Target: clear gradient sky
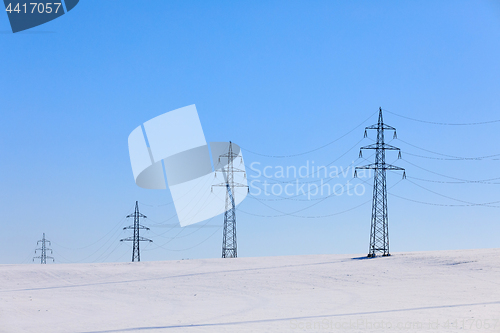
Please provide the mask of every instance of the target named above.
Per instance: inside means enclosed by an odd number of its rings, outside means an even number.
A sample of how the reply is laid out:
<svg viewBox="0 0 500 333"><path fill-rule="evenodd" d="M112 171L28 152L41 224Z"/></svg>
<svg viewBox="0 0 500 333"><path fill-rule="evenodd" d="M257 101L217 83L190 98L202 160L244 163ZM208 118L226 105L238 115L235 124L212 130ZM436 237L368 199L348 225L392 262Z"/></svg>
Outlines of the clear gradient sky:
<svg viewBox="0 0 500 333"><path fill-rule="evenodd" d="M302 166L314 161L315 165L362 165L370 162L358 159L358 146L371 144L375 133L363 140L363 127L375 123L378 107L412 118L442 123L467 123L500 119L500 2L492 1L84 1L65 16L28 31L12 35L6 14L0 15L0 92L2 128L0 142L1 264L29 263L43 231L52 242L56 262L130 261L131 245L117 241L131 233L120 228L130 224L122 218L131 211L137 199L152 231L142 234L154 240L142 253L142 260L220 257L223 216L219 216L200 227L179 228L168 190L144 190L135 185L128 156L127 137L135 127L162 113L191 104L196 104L207 141L232 141L242 145L246 165L259 161L261 166ZM390 142L402 149L403 160L396 160L396 153L388 153L387 160L407 169L408 181L400 181L401 174L389 174L389 199L389 225L392 252L500 247L500 206L441 206L500 201L499 179L487 183L455 184L453 178L472 180L499 178L499 157L482 160L446 160L418 157L450 158L421 150L415 146L447 155L470 157L500 154L500 123L469 126L448 126L416 122L385 112L385 122L397 128L399 140ZM366 254L368 249L371 188L362 196L343 196L311 201L279 200L263 196L248 198L238 207L238 254L243 257L278 255L334 253ZM348 133L343 139L314 152L290 158L271 158L250 153L284 155L313 150ZM300 216L262 217L297 211ZM358 206L344 214L332 215Z"/></svg>

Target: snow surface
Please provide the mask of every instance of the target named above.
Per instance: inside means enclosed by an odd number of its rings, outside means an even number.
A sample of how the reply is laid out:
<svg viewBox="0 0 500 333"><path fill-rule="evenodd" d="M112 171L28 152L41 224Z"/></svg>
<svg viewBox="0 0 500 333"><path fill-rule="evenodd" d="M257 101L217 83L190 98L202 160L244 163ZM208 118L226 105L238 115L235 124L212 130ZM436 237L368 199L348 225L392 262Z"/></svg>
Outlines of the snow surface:
<svg viewBox="0 0 500 333"><path fill-rule="evenodd" d="M0 265L0 332L249 332L500 332L500 249L396 253L390 257L367 259L359 255L318 255L225 259L208 259L130 263L21 265Z"/></svg>

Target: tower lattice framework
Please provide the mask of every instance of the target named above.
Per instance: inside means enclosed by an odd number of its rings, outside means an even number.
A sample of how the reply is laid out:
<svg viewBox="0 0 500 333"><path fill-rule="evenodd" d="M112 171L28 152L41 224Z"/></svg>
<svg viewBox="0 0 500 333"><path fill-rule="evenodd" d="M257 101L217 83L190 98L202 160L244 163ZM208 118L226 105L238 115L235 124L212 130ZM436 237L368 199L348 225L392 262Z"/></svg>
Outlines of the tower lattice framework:
<svg viewBox="0 0 500 333"><path fill-rule="evenodd" d="M378 252L386 257L390 255L389 248L388 214L387 199L386 170L399 170L403 171L403 178L405 178L405 169L400 167L385 163L385 150L397 150L399 153L397 158L401 157L400 149L384 142L384 130L394 131L394 138L396 138L396 128L383 123L382 109L379 108L378 123L365 128L365 138L367 135L367 130L372 129L377 129L377 139L376 143L366 146L360 148L360 157L363 149L372 149L376 151L375 158L375 163L363 166L356 167L356 171L360 169L371 169L375 170L373 188L372 211L371 223L369 253L367 257L375 257Z"/></svg>
<svg viewBox="0 0 500 333"><path fill-rule="evenodd" d="M227 165L222 169L226 182L213 186L221 186L226 188L225 208L223 233L222 258L237 258L237 245L236 222L235 192L234 187L245 187L248 189L249 186L234 182L234 173L237 172L245 172L244 171L234 167L233 161L238 155L232 151L232 143L230 140L229 145L228 153L219 156L219 162L221 158L228 160Z"/></svg>
<svg viewBox="0 0 500 333"><path fill-rule="evenodd" d="M133 237L124 238L120 240L120 242L127 241L133 241L132 262L136 261L140 262L140 242L143 241L153 242L152 240L142 237L139 233L140 229L150 230L149 228L144 226L140 224L140 218L146 218L148 217L139 212L138 201L136 201L135 209L134 213L127 216L127 218L134 218L134 224L130 226L123 228L123 230L130 229L134 229Z"/></svg>
<svg viewBox="0 0 500 333"><path fill-rule="evenodd" d="M45 238L45 233L43 233L43 235L42 240L37 241L37 245L41 244L40 248L35 249L35 253L36 255L36 251L41 251L41 252L40 256L33 257L33 261L36 259L40 259L40 263L42 264L46 264L46 262L47 258L51 259L54 261L56 260L51 256L47 256L47 251L50 251L52 255L52 249L46 247L46 243L50 244L51 245L50 241Z"/></svg>

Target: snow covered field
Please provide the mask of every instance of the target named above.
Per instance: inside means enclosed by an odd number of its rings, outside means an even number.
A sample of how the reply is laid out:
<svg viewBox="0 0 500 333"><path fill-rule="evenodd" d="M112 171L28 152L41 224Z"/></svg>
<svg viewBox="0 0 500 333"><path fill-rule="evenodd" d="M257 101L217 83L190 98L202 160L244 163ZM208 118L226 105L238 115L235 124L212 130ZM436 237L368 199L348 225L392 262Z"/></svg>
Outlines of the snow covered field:
<svg viewBox="0 0 500 333"><path fill-rule="evenodd" d="M89 264L0 265L0 332L313 332L500 332L500 249L396 253L390 257L370 259L358 258L363 255L319 255L251 258L187 260L159 262Z"/></svg>

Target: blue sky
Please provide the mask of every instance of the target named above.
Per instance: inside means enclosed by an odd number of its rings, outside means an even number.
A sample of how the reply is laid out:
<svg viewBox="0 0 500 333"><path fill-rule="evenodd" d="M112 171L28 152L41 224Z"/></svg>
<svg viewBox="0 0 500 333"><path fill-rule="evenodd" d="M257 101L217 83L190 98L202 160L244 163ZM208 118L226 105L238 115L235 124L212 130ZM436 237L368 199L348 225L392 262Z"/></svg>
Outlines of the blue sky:
<svg viewBox="0 0 500 333"><path fill-rule="evenodd" d="M363 127L375 123L378 106L401 115L434 122L455 123L498 120L500 81L500 5L495 1L212 1L83 1L65 16L28 31L12 35L6 14L0 15L0 98L3 130L0 137L1 164L2 254L0 264L30 262L37 241L45 231L58 262L129 261L130 245L117 242L131 233L119 228L128 225L123 216L130 213L137 199L152 231L143 235L155 241L142 252L142 260L220 257L222 216L216 217L204 227L178 228L168 191L144 190L134 184L127 148L127 137L135 127L162 113L195 103L208 141L234 141L244 148L245 163L260 162L262 166L301 166L313 161L318 165L327 165L346 152L334 165L367 164L352 147L363 138ZM276 215L276 210L291 212L312 205L309 201L247 199L239 206L238 219L239 256L254 256L329 253L367 253L371 208L369 203L339 215L332 215L371 200L370 186L363 197L330 197L301 212L306 218L287 216L266 218L247 214ZM500 123L471 126L443 126L416 122L385 112L385 122L397 128L399 140L390 142L402 149L403 160L388 152L387 160L405 168L409 177L438 181L453 181L420 168L450 177L471 180L498 178L498 160L436 160L406 154L440 157L407 144L454 156L482 156L500 153L498 145ZM428 205L389 196L391 252L498 247L498 207L465 207ZM467 202L482 203L500 200L499 184L453 184L429 182L408 178L413 182L400 181L401 175L388 175L389 192L408 199L442 205L467 204L447 197ZM357 128L342 139L322 149L292 158L268 158L248 152L283 156L313 150ZM357 146L371 144L367 138Z"/></svg>

